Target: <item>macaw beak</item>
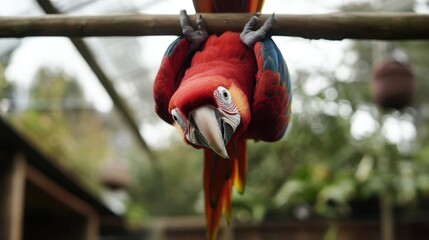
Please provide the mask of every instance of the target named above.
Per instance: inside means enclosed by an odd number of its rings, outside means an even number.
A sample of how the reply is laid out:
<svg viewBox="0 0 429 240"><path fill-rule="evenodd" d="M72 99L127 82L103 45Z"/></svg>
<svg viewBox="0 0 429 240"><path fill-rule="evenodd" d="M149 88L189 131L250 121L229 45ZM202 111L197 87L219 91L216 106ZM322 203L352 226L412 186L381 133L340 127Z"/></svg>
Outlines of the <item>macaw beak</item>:
<svg viewBox="0 0 429 240"><path fill-rule="evenodd" d="M207 147L213 150L217 154L223 158L228 159L229 157L226 149L226 145L232 136L236 127L231 126L222 119L220 112L212 107L207 106L203 106L193 111L190 117L190 123L194 130L195 136L197 141L199 145Z"/></svg>

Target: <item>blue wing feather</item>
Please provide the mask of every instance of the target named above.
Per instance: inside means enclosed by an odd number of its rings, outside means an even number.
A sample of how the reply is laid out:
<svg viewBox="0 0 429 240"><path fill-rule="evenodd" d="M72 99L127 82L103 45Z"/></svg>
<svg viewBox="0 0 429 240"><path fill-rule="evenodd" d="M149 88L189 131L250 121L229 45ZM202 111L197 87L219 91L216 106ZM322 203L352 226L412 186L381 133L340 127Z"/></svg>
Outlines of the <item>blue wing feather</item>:
<svg viewBox="0 0 429 240"><path fill-rule="evenodd" d="M165 55L164 53L164 57L166 57L170 56L173 52L174 47L184 38L181 37L179 37L171 43L166 50Z"/></svg>
<svg viewBox="0 0 429 240"><path fill-rule="evenodd" d="M263 46L262 50L261 48L261 53L264 57L263 71L270 70L274 72L278 72L280 74L281 80L281 84L287 88L289 94L291 90L290 83L290 79L288 70L284 59L281 52L275 43L271 38L265 38L261 43Z"/></svg>
<svg viewBox="0 0 429 240"><path fill-rule="evenodd" d="M256 43L254 48L257 61L258 71L256 78L255 90L252 108L252 132L254 138L266 141L275 141L281 138L286 132L290 118L292 94L289 72L282 54L276 44L271 38L267 37L261 41Z"/></svg>

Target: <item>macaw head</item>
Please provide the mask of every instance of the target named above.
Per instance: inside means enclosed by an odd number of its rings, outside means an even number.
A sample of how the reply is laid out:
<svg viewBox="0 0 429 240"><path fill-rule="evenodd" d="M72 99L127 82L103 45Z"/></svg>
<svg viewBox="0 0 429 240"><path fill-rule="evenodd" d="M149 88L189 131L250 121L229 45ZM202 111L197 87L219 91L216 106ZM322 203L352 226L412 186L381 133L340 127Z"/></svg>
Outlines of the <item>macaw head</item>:
<svg viewBox="0 0 429 240"><path fill-rule="evenodd" d="M200 78L196 81L190 81L180 86L171 98L169 105L169 110L174 121L175 125L183 136L184 141L196 147L203 147L212 149L215 153L224 158L228 158L228 154L226 148L227 143L233 138L241 134L247 127L250 121L249 103L245 94L231 81L220 77L218 78L205 80Z"/></svg>

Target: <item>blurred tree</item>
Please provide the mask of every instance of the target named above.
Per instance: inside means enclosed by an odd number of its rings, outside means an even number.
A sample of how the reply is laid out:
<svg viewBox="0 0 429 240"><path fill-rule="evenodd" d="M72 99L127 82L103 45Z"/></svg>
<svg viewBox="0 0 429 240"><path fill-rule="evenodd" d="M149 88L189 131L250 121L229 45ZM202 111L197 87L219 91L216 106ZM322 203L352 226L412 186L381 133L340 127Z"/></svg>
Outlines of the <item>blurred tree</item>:
<svg viewBox="0 0 429 240"><path fill-rule="evenodd" d="M88 108L83 92L77 81L64 73L45 68L46 69L40 69L36 76L32 86L31 85L29 96L30 94L29 108L44 111L60 110L63 109L67 111L79 110L81 109Z"/></svg>
<svg viewBox="0 0 429 240"><path fill-rule="evenodd" d="M156 152L162 172L162 176L154 172L150 162L137 157L133 154L130 154L133 176L131 185L129 189L130 199L128 206L128 215L132 222L138 222L148 217L193 215L198 212L202 214L203 208L203 201L200 202L202 181L202 152L185 145L180 142L173 140L170 147Z"/></svg>
<svg viewBox="0 0 429 240"><path fill-rule="evenodd" d="M13 110L15 106L14 99L13 100L15 89L15 88L14 84L6 79L5 72L5 65L6 67L8 62L9 58L6 54L6 56L0 57L0 115L8 112Z"/></svg>
<svg viewBox="0 0 429 240"><path fill-rule="evenodd" d="M99 113L96 112L87 102L81 88L75 79L59 71L55 71L48 69L41 69L36 76L30 89L29 98L29 106L27 110L10 116L11 121L26 134L43 150L48 154L55 157L52 159L59 160L65 166L76 172L87 185L97 192L100 188L98 174L99 166L109 153L109 134L106 129L104 121Z"/></svg>

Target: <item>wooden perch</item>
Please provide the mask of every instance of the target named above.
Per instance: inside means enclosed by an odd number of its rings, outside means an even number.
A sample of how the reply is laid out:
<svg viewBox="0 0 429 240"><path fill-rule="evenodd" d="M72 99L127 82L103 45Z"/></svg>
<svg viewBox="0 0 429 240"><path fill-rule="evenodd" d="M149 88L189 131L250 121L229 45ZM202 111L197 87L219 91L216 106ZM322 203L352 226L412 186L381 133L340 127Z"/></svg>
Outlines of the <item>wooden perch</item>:
<svg viewBox="0 0 429 240"><path fill-rule="evenodd" d="M429 15L406 13L352 13L341 13L306 15L288 15L280 14L276 15L277 20L271 32L272 35L285 36L294 36L312 39L329 39L333 40L350 39L402 40L421 39L429 39ZM0 17L0 37L4 37L51 36L83 37L96 36L137 36L160 35L181 35L181 30L177 15L116 15L94 16L79 16L51 15L28 17ZM251 16L250 14L203 14L209 33L221 33L225 31L233 31L240 32L245 24ZM269 15L261 15L261 22L266 19ZM196 15L191 15L191 21L195 22Z"/></svg>

